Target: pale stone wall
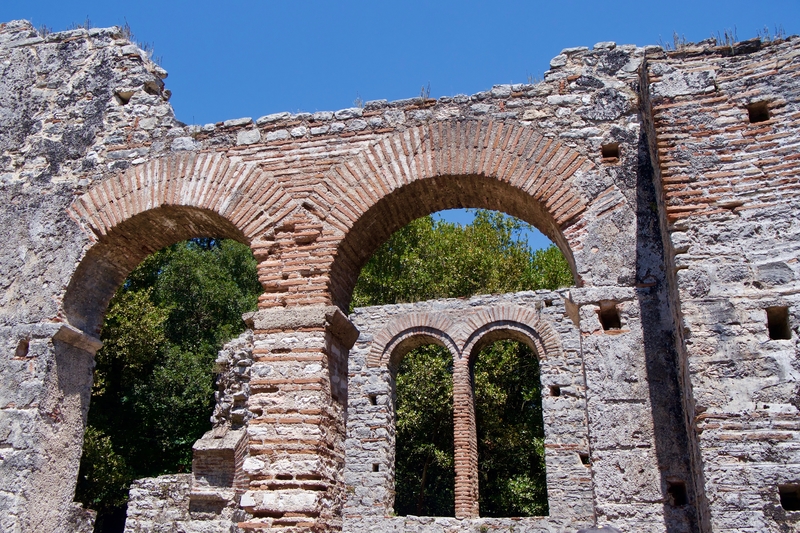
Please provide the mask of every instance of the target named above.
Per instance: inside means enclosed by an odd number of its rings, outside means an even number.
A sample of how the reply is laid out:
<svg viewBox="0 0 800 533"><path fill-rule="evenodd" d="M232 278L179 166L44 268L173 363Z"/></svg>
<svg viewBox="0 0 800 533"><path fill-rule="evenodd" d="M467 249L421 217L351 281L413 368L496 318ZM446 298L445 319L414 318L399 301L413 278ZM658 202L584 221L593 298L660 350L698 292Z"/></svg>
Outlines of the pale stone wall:
<svg viewBox="0 0 800 533"><path fill-rule="evenodd" d="M782 507L779 487L800 484L800 436L798 422L800 301L797 296L800 280L798 260L800 247L798 163L800 104L798 94L800 68L796 40L764 46L757 40L737 44L715 56L700 47L683 49L680 62L668 56L652 60L646 73L656 143L652 147L660 168L660 198L674 299L678 317L687 420L697 439L697 484L703 487L707 505L704 520L707 531L793 531L798 528L800 513ZM774 306L787 309L785 339L772 339L768 328L767 309ZM761 104L767 110L764 118L751 115Z"/></svg>
<svg viewBox="0 0 800 533"><path fill-rule="evenodd" d="M780 493L800 488L797 452L797 253L798 39L689 47L674 52L608 43L562 51L540 84L501 85L471 96L367 102L364 107L333 112L278 114L193 128L175 121L163 83L166 74L116 29L77 30L41 36L26 22L0 24L0 223L7 252L0 257L0 374L0 528L6 531L60 531L85 518L72 504L99 330L109 298L130 270L151 252L189 237L235 237L253 249L264 289L249 337L219 359L228 381L220 382L216 428L247 428L241 526L250 532L279 525L305 530L337 530L343 526L348 408L357 419L359 396L347 386L348 361L365 373L355 329L343 314L360 268L382 241L412 219L441 209L465 206L498 209L537 225L566 254L577 284L546 317L558 333L558 344L582 366L583 401L591 462L592 520L626 531L782 531L796 528L800 515L781 504ZM486 522L386 521L364 519L359 527L482 528ZM789 332L767 331L767 308L785 308ZM460 517L474 521L474 486L466 484L459 500ZM557 523L555 515L532 526L566 530L582 521ZM378 476L378 508L387 509L388 479ZM376 414L391 438L389 411ZM620 322L611 331L600 319Z"/></svg>

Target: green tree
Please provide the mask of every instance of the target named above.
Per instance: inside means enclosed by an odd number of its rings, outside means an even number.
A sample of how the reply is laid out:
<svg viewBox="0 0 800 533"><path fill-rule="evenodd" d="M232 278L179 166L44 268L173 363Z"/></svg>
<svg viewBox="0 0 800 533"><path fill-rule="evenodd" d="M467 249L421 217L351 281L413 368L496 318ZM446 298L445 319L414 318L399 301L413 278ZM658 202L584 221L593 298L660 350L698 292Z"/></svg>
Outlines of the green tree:
<svg viewBox="0 0 800 533"><path fill-rule="evenodd" d="M210 427L209 418L213 409L213 363L222 344L243 330L242 313L255 309L261 289L257 279L256 262L247 246L228 240L196 239L168 247L150 256L131 273L110 302L101 335L104 345L96 357L95 381L75 499L98 511L97 531L121 531L128 488L133 479L170 473L190 471L193 443Z"/></svg>
<svg viewBox="0 0 800 533"><path fill-rule="evenodd" d="M494 343L479 353L473 369L479 467L479 503L481 516L505 517L542 515L548 512L544 457L544 439L538 357L528 346L519 342L505 340Z"/></svg>
<svg viewBox="0 0 800 533"><path fill-rule="evenodd" d="M528 225L501 213L479 210L471 224L464 226L422 217L393 234L363 268L352 297L354 306L378 305L481 294L557 288L574 283L569 267L560 250L554 246L535 251L515 236ZM502 340L481 351L473 368L479 438L480 511L483 516L518 516L546 514L547 507L539 369L535 354L522 343ZM454 481L452 408L452 355L444 348L428 344L407 354L400 366L396 380L396 438L395 511L399 514L452 516L454 509L453 487Z"/></svg>
<svg viewBox="0 0 800 533"><path fill-rule="evenodd" d="M435 345L428 345L415 349L402 360L397 378L396 427L395 510L398 515L429 515L452 516L454 512L453 392L452 358L447 350Z"/></svg>
<svg viewBox="0 0 800 533"><path fill-rule="evenodd" d="M448 297L465 297L477 294L502 293L568 286L573 283L571 271L559 249L554 246L541 250L532 251L527 242L518 240L515 235L529 226L520 220L492 211L478 210L473 222L466 226L435 220L429 216L417 219L395 233L375 253L362 270L354 290L353 303L355 307L403 302L409 302Z"/></svg>

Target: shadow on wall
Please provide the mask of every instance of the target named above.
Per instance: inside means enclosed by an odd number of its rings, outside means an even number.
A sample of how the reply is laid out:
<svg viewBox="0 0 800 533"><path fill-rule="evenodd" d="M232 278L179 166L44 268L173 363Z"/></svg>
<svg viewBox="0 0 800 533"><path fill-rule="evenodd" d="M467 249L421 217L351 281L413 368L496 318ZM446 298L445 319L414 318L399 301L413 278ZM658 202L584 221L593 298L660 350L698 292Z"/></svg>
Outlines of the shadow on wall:
<svg viewBox="0 0 800 533"><path fill-rule="evenodd" d="M678 354L675 347L676 339L675 325L670 315L671 307L662 240L652 237L661 234L654 184L654 171L650 157L646 130L642 127L639 142L637 177L637 293L643 332L645 359L653 421L656 452L661 479L661 490L663 495L666 532L671 533L697 531L697 496L693 489L689 436L686 431L682 389L680 383Z"/></svg>

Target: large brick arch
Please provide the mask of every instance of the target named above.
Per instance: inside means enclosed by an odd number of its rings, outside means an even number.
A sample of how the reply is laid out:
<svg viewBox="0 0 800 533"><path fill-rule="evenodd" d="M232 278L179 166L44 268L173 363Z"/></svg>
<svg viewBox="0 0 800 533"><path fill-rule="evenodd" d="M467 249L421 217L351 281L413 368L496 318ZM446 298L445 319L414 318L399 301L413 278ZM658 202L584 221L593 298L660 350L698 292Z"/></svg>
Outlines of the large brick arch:
<svg viewBox="0 0 800 533"><path fill-rule="evenodd" d="M90 246L72 278L64 297L64 314L70 324L92 335L98 334L108 302L127 275L147 256L170 244L195 237L231 238L248 245L271 224L290 213L297 206L287 194L254 164L234 161L222 154L202 153L169 156L138 166L99 182L74 201L69 212L89 236Z"/></svg>
<svg viewBox="0 0 800 533"><path fill-rule="evenodd" d="M361 268L378 247L394 232L418 217L448 208L477 207L503 211L533 224L561 248L577 277L571 249L573 245L562 231L579 221L589 202L572 184L575 173L590 173L595 167L593 163L573 149L563 145L556 138L544 136L535 128L517 123L462 119L416 126L383 138L356 156L332 168L325 176L328 200L318 197L314 198L326 212L326 220L345 234L331 268L330 293L335 304L346 307Z"/></svg>

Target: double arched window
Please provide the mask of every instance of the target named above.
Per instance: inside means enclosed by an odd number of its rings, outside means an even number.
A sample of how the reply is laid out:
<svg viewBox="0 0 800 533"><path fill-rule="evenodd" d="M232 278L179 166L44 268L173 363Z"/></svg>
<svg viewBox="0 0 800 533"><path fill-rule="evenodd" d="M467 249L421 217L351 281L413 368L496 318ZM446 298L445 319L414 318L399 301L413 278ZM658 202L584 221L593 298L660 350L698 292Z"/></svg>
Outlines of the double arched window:
<svg viewBox="0 0 800 533"><path fill-rule="evenodd" d="M548 505L558 507L567 491L592 505L590 491L583 491L581 478L589 479L582 459L588 449L581 363L572 351L561 349L564 337L571 346L579 334L565 312L558 294L545 292L524 294L513 306L497 299L514 300L514 295L486 297L487 305L479 305L481 298L444 301L441 309L415 313L431 303L387 307L390 316L378 317L379 307L353 315L364 341L351 350L351 382L346 473L349 494L346 514L448 515L459 517L548 515ZM428 429L440 432L420 445L420 438L407 431L421 425L420 420L404 420L409 409L430 419ZM501 454L508 449L517 454L518 469L505 468L513 459ZM498 370L500 359L505 359L504 367L512 370L504 373ZM503 450L487 448L486 443L498 443ZM452 462L451 479L447 479L448 460ZM425 379L440 383L438 388L429 386ZM564 417L566 424L558 428L558 417ZM536 486L544 493L530 494ZM502 442L514 436L518 442ZM452 459L440 456L450 452Z"/></svg>

